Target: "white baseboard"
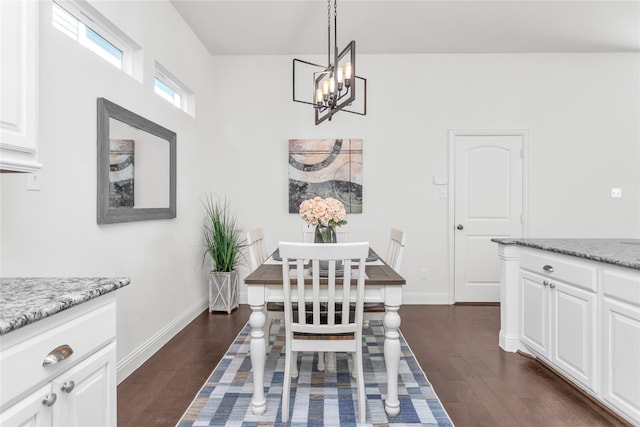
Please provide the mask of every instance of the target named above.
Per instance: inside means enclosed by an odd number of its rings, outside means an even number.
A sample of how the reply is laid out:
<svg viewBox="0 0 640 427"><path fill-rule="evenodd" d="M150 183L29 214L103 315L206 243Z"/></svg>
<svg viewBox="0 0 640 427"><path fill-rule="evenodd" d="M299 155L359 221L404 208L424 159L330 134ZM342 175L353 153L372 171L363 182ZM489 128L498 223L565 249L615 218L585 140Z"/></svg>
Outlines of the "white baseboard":
<svg viewBox="0 0 640 427"><path fill-rule="evenodd" d="M508 352L516 352L522 347L520 344L520 340L518 335L510 334L505 333L503 330L500 330L499 335L499 347Z"/></svg>
<svg viewBox="0 0 640 427"><path fill-rule="evenodd" d="M207 295L176 318L121 360L117 362L116 369L117 383L119 384L138 368L173 337L205 310L208 308L208 295Z"/></svg>
<svg viewBox="0 0 640 427"><path fill-rule="evenodd" d="M451 304L449 299L450 297L448 292L403 292L403 304L422 305L449 305Z"/></svg>

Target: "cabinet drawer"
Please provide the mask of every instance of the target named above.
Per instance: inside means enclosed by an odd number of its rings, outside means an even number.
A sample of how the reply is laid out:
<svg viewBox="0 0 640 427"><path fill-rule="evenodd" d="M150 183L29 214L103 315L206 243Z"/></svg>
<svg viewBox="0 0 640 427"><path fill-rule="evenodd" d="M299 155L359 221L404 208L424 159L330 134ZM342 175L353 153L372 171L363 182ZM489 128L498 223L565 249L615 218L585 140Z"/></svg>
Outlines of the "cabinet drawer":
<svg viewBox="0 0 640 427"><path fill-rule="evenodd" d="M2 351L0 355L0 364L2 368L2 375L0 381L0 393L3 407L33 387L40 386L65 370L71 367L111 341L115 340L115 302L104 305L83 304L45 319L6 335L2 343ZM43 366L43 362L49 353L61 345L67 345L74 351L68 357L54 364ZM32 331L34 336L27 336Z"/></svg>
<svg viewBox="0 0 640 427"><path fill-rule="evenodd" d="M536 273L548 278L560 280L593 292L597 292L597 272L596 268L585 264L586 260L572 261L571 257L547 253L540 255L538 251L534 253L522 250L520 264L523 269Z"/></svg>
<svg viewBox="0 0 640 427"><path fill-rule="evenodd" d="M612 268L603 269L602 276L603 291L605 295L636 306L640 306L640 271L623 268Z"/></svg>

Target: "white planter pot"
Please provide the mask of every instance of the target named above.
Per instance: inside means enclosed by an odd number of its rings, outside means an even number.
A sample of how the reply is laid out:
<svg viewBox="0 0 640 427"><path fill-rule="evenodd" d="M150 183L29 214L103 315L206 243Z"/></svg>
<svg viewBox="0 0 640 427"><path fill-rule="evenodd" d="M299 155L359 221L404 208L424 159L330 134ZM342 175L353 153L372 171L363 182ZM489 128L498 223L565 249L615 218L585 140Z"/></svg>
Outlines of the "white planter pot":
<svg viewBox="0 0 640 427"><path fill-rule="evenodd" d="M229 313L233 310L238 307L238 299L239 273L237 269L231 272L209 272L209 312L222 311Z"/></svg>

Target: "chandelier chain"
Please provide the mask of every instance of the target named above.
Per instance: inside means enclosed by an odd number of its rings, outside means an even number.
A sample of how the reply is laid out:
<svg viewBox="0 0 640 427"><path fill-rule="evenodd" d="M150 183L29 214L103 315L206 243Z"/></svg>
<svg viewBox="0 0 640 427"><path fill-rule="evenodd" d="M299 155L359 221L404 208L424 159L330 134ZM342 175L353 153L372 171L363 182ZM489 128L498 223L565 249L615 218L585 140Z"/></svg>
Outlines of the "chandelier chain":
<svg viewBox="0 0 640 427"><path fill-rule="evenodd" d="M328 35L327 45L328 49L327 51L328 57L328 62L330 65L331 61L331 4L330 0L327 0L327 17L328 27L327 25Z"/></svg>
<svg viewBox="0 0 640 427"><path fill-rule="evenodd" d="M337 48L338 44L337 35L337 0L334 0L334 56L337 62L337 54L338 56ZM337 63L333 65L337 67Z"/></svg>

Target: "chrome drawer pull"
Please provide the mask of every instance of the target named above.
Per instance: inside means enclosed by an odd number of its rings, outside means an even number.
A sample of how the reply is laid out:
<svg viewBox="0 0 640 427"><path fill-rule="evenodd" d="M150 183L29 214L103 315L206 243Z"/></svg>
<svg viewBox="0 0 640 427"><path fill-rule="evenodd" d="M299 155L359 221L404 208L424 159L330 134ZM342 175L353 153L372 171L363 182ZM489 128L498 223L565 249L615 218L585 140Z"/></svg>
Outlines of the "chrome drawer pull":
<svg viewBox="0 0 640 427"><path fill-rule="evenodd" d="M47 355L43 361L43 366L47 366L50 365L55 364L65 359L73 354L73 350L70 346L65 344L54 349Z"/></svg>
<svg viewBox="0 0 640 427"><path fill-rule="evenodd" d="M556 285L552 283L551 283L550 282L549 287L552 289L556 287Z"/></svg>
<svg viewBox="0 0 640 427"><path fill-rule="evenodd" d="M57 399L57 397L56 393L51 393L43 398L42 403L42 404L47 406L50 407L54 405Z"/></svg>
<svg viewBox="0 0 640 427"><path fill-rule="evenodd" d="M543 281L543 286L545 286L545 287L549 285L549 282L547 281Z"/></svg>
<svg viewBox="0 0 640 427"><path fill-rule="evenodd" d="M71 381L65 382L61 387L61 389L63 392L70 393L72 392L75 386L75 382L73 380Z"/></svg>
<svg viewBox="0 0 640 427"><path fill-rule="evenodd" d="M554 271L554 267L550 265L545 265L544 267L543 265L543 270L547 271L548 272L552 272Z"/></svg>

